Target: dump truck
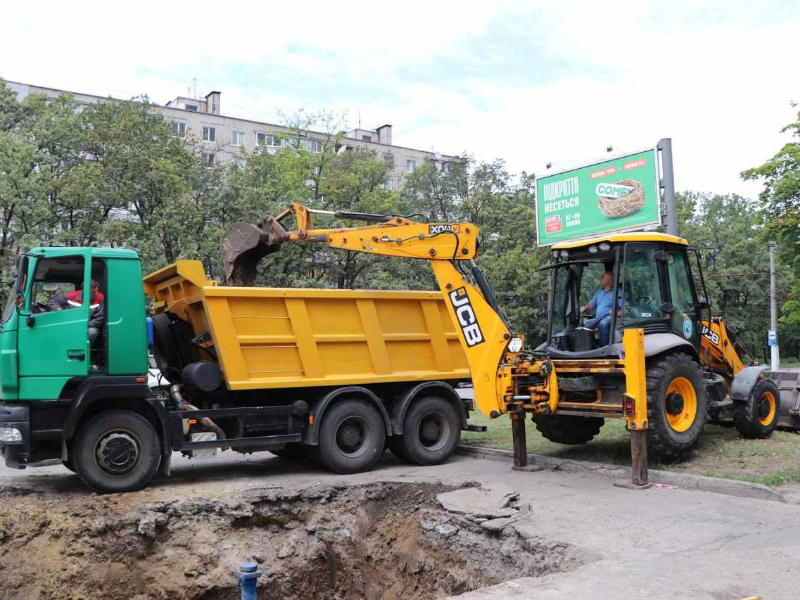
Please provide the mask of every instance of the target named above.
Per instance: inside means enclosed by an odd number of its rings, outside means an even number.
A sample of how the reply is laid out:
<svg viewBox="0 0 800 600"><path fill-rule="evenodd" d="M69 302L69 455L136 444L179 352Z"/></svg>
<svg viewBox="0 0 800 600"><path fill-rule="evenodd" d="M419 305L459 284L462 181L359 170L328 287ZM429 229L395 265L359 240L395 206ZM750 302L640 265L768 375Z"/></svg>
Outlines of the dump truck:
<svg viewBox="0 0 800 600"><path fill-rule="evenodd" d="M309 454L337 473L351 473L371 468L387 447L409 463L427 465L446 461L455 451L473 403L460 398L453 385L470 377L467 361L440 293L430 292L252 288L221 286L206 278L201 262L181 260L143 278L140 260L133 250L100 248L36 248L18 257L16 278L3 316L0 336L0 448L7 467L19 468L57 458L97 492L121 492L143 488L157 471L168 474L173 451L197 457L223 449L244 453L269 451L289 459ZM169 385L169 394L157 396L148 385L148 346ZM104 307L104 324L92 344L87 332L101 302ZM153 318L146 319L146 293L152 301Z"/></svg>

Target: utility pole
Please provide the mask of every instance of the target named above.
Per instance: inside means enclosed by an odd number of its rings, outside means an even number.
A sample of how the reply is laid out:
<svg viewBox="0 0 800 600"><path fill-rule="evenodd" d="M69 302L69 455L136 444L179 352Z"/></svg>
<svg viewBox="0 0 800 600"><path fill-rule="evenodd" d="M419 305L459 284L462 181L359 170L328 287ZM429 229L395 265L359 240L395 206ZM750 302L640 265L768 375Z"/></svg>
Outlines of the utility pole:
<svg viewBox="0 0 800 600"><path fill-rule="evenodd" d="M770 327L770 331L768 337L768 343L770 347L771 369L774 372L779 370L780 366L780 357L777 333L778 327L776 287L775 250L776 244L773 240L768 243L770 263L770 310L771 314Z"/></svg>
<svg viewBox="0 0 800 600"><path fill-rule="evenodd" d="M677 213L675 194L672 149L671 138L662 138L657 145L657 150L661 150L661 162L662 166L661 181L661 187L663 190L663 199L666 212L666 233L674 236L678 236Z"/></svg>

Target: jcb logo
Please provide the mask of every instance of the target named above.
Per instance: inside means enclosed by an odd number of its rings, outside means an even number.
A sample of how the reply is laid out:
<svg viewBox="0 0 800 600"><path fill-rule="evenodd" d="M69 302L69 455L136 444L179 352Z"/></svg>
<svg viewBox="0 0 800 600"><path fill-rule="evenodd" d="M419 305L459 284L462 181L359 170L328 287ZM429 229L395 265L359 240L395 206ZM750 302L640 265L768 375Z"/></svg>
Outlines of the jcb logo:
<svg viewBox="0 0 800 600"><path fill-rule="evenodd" d="M450 292L449 297L461 328L468 347L472 347L484 342L484 338L465 288L462 287Z"/></svg>
<svg viewBox="0 0 800 600"><path fill-rule="evenodd" d="M719 335L711 330L705 326L701 326L701 334L713 344L718 346L719 342Z"/></svg>
<svg viewBox="0 0 800 600"><path fill-rule="evenodd" d="M452 232L454 227L450 224L430 224L429 227L429 234L439 234L445 232Z"/></svg>

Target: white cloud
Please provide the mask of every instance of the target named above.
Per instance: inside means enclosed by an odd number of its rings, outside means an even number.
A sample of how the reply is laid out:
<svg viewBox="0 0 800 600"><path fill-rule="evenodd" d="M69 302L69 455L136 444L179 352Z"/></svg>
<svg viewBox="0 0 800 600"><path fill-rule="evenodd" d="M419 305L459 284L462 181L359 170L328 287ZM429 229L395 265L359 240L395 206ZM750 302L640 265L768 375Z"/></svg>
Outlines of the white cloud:
<svg viewBox="0 0 800 600"><path fill-rule="evenodd" d="M353 126L360 112L364 125L395 124L395 143L456 154L465 150L483 159L504 158L511 169L541 172L547 160L565 166L602 157L607 144L633 151L667 136L674 138L677 188L743 193L755 197L759 185L739 181L739 172L770 157L785 139L777 131L795 117L788 101L800 99L800 82L795 75L800 52L796 43L800 12L786 4L759 3L757 11L746 3L642 2L542 2L462 3L448 2L244 3L174 2L148 5L99 2L70 3L56 2L21 3L0 1L0 76L30 83L124 97L145 92L158 103L184 93L196 76L199 93L222 88L224 113L269 120L297 108L347 110ZM279 71L285 79L277 89L258 80L260 75ZM307 91L315 86L342 91L329 102ZM454 71L439 81L427 71L446 61Z"/></svg>

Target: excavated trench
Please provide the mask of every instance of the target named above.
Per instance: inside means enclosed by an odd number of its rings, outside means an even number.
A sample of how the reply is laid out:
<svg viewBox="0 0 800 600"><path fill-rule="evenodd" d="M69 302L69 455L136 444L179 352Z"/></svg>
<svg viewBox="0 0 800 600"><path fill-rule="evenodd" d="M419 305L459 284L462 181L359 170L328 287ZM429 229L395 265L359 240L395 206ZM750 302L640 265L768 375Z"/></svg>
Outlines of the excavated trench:
<svg viewBox="0 0 800 600"><path fill-rule="evenodd" d="M440 484L380 483L358 486L316 486L290 492L283 488L258 488L237 498L183 499L135 504L126 495L70 497L66 502L54 495L9 488L0 491L0 598L173 598L232 599L240 597L234 569L246 556L253 556L263 574L259 584L259 598L437 598L458 594L511 579L571 570L583 562L575 547L522 534L513 527L514 517L492 521L497 525L488 528L486 517L448 512L437 500L437 494L455 489Z"/></svg>

